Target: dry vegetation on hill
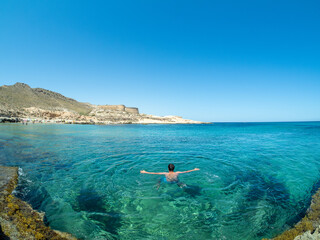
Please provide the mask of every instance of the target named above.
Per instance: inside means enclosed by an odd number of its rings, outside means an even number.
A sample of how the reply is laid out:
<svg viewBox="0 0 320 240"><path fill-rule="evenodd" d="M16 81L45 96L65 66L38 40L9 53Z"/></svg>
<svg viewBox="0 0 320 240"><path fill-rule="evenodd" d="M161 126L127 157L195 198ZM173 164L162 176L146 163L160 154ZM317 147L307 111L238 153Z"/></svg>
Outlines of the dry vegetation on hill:
<svg viewBox="0 0 320 240"><path fill-rule="evenodd" d="M168 124L179 123L202 123L197 121L188 120L175 116L162 117L144 114L140 114L138 108L131 107L127 107L123 105L94 105L87 103L82 103L55 92L40 88L32 88L26 84L22 83L17 83L10 86L5 85L0 87L0 122L7 121L15 122L24 119L30 119L40 121L48 121L56 123L100 124L120 124L139 123L143 124L154 123L164 123Z"/></svg>

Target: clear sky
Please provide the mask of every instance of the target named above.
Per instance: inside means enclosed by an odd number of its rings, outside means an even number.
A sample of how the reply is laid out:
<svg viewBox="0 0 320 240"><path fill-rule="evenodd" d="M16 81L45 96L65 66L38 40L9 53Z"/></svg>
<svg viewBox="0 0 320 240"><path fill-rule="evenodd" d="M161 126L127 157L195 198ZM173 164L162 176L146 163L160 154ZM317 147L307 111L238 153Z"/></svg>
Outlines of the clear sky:
<svg viewBox="0 0 320 240"><path fill-rule="evenodd" d="M55 91L80 101L96 104L122 104L139 107L140 112L158 115L178 115L191 119L209 121L275 121L320 120L320 1L288 1L274 0L232 1L144 0L124 1L38 0L0 0L0 85L10 85L16 82L24 82L33 87L40 87Z"/></svg>

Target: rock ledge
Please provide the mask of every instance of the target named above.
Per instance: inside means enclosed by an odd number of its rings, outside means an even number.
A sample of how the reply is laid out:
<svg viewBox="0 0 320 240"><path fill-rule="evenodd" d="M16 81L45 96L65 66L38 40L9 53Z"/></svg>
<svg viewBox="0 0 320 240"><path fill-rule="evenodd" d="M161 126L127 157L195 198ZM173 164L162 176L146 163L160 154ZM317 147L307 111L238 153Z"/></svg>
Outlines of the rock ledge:
<svg viewBox="0 0 320 240"><path fill-rule="evenodd" d="M284 232L280 235L274 238L273 240L320 240L319 227L320 229L320 189L318 189L318 191L313 195L310 206L307 211L306 214L303 219L299 222L292 228Z"/></svg>
<svg viewBox="0 0 320 240"><path fill-rule="evenodd" d="M43 219L44 214L38 212L32 209L32 207L27 203L15 197L12 193L17 184L18 178L18 167L4 167L0 166L0 239L10 239L23 240L27 239L34 240L46 239L61 240L75 240L77 239L67 233L63 233L52 229L44 224Z"/></svg>

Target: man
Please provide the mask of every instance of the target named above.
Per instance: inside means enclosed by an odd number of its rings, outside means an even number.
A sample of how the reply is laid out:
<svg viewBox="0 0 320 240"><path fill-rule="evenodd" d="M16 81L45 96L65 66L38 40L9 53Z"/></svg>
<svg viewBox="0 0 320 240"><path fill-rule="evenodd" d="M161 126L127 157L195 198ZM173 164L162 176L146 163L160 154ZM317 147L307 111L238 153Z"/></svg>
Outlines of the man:
<svg viewBox="0 0 320 240"><path fill-rule="evenodd" d="M179 183L178 175L184 173L188 173L193 171L197 171L201 169L197 168L195 168L191 170L179 172L174 172L174 168L175 168L174 164L169 164L168 167L169 172L158 172L160 173L152 172L148 172L144 170L141 170L140 173L149 174L161 175L165 175L166 176L161 179L162 182L173 183L177 183L179 187L183 187L186 186L186 185L180 182ZM159 183L158 188L159 190L160 185Z"/></svg>

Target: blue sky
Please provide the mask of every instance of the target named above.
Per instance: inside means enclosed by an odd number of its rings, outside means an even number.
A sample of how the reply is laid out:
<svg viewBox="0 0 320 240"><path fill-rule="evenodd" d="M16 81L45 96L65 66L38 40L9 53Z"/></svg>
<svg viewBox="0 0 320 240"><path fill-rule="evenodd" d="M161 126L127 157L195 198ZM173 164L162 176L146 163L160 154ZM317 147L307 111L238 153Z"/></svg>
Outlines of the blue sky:
<svg viewBox="0 0 320 240"><path fill-rule="evenodd" d="M80 101L96 104L122 104L139 107L141 112L158 115L178 115L192 119L208 121L275 121L320 120L320 1L227 1L149 1L105 1L57 0L53 1L39 0L28 1L22 0L1 0L0 5L0 85L21 82L27 83L32 87L40 87L55 91Z"/></svg>

